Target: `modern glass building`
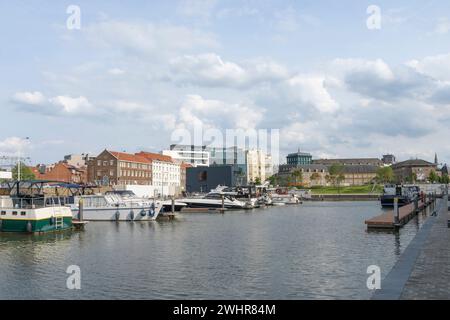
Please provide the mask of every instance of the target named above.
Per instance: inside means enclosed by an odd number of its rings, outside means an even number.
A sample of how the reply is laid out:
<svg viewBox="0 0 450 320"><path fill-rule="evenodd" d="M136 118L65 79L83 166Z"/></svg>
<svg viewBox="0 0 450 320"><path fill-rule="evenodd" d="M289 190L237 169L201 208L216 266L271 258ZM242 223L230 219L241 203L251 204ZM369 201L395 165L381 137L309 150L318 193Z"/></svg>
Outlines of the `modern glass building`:
<svg viewBox="0 0 450 320"><path fill-rule="evenodd" d="M299 152L295 153L288 154L287 159L287 164L290 165L307 165L312 164L312 155L308 153L305 153L298 151Z"/></svg>

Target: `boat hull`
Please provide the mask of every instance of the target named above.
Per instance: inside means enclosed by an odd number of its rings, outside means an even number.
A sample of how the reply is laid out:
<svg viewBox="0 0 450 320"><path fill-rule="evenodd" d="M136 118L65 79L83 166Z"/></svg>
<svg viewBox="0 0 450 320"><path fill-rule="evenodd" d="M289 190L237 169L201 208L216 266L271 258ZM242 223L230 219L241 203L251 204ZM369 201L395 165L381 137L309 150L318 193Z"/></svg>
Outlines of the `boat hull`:
<svg viewBox="0 0 450 320"><path fill-rule="evenodd" d="M154 221L158 216L160 212L160 207L156 207L153 211L150 207L143 208L83 208L83 220L90 221ZM73 209L73 218L79 219L79 209Z"/></svg>
<svg viewBox="0 0 450 320"><path fill-rule="evenodd" d="M0 231L3 232L33 233L43 233L67 230L72 228L72 217L64 217L62 226L57 227L51 218L47 219L37 220L28 220L16 219L18 220L10 219L1 219L1 226Z"/></svg>
<svg viewBox="0 0 450 320"><path fill-rule="evenodd" d="M42 233L66 230L72 228L72 216L69 208L63 207L45 207L47 208L31 209L26 209L4 208L1 209L0 222L0 232L6 232L31 233Z"/></svg>
<svg viewBox="0 0 450 320"><path fill-rule="evenodd" d="M410 198L396 196L392 195L382 195L380 198L380 202L382 207L393 207L394 205L394 198L398 198L398 206L400 207L408 204L412 202L408 199Z"/></svg>

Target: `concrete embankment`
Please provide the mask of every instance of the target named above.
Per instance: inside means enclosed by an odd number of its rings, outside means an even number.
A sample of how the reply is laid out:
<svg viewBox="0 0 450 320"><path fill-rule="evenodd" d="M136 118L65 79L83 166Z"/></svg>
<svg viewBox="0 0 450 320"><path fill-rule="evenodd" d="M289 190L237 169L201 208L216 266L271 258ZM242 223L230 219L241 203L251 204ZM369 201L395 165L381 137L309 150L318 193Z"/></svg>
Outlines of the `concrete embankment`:
<svg viewBox="0 0 450 320"><path fill-rule="evenodd" d="M311 200L316 201L375 201L379 200L379 195L377 194L325 194L323 195L312 195L312 196Z"/></svg>

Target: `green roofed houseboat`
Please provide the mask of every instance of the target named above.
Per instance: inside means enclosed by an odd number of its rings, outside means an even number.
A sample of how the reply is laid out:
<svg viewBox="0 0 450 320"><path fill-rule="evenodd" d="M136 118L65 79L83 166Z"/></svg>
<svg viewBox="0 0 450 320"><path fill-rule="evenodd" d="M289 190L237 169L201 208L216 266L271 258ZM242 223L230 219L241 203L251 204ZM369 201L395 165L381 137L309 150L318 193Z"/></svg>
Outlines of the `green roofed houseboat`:
<svg viewBox="0 0 450 320"><path fill-rule="evenodd" d="M15 181L6 183L6 188L3 188L4 193L10 193L7 195L0 195L0 232L45 233L66 230L72 228L72 213L70 208L61 203L61 198L57 197L47 196L44 193L44 189L48 181Z"/></svg>

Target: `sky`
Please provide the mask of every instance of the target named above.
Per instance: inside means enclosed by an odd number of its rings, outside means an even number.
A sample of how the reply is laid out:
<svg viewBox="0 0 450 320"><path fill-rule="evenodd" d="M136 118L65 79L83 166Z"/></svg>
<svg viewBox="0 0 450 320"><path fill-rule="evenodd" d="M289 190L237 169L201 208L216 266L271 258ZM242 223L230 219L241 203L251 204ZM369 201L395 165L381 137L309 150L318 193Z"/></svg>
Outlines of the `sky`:
<svg viewBox="0 0 450 320"><path fill-rule="evenodd" d="M225 133L227 129L279 130L280 162L286 154L300 149L316 158L349 157L378 157L391 152L399 161L418 157L432 162L436 151L441 163L450 159L450 125L450 3L446 1L381 1L343 0L339 1L197 0L162 1L12 1L0 0L0 155L15 156L20 153L30 158L32 163L53 163L72 153L98 153L106 148L119 151L136 152L141 150L160 151L175 143L178 132L192 132L196 126ZM79 16L69 9L79 7Z"/></svg>

